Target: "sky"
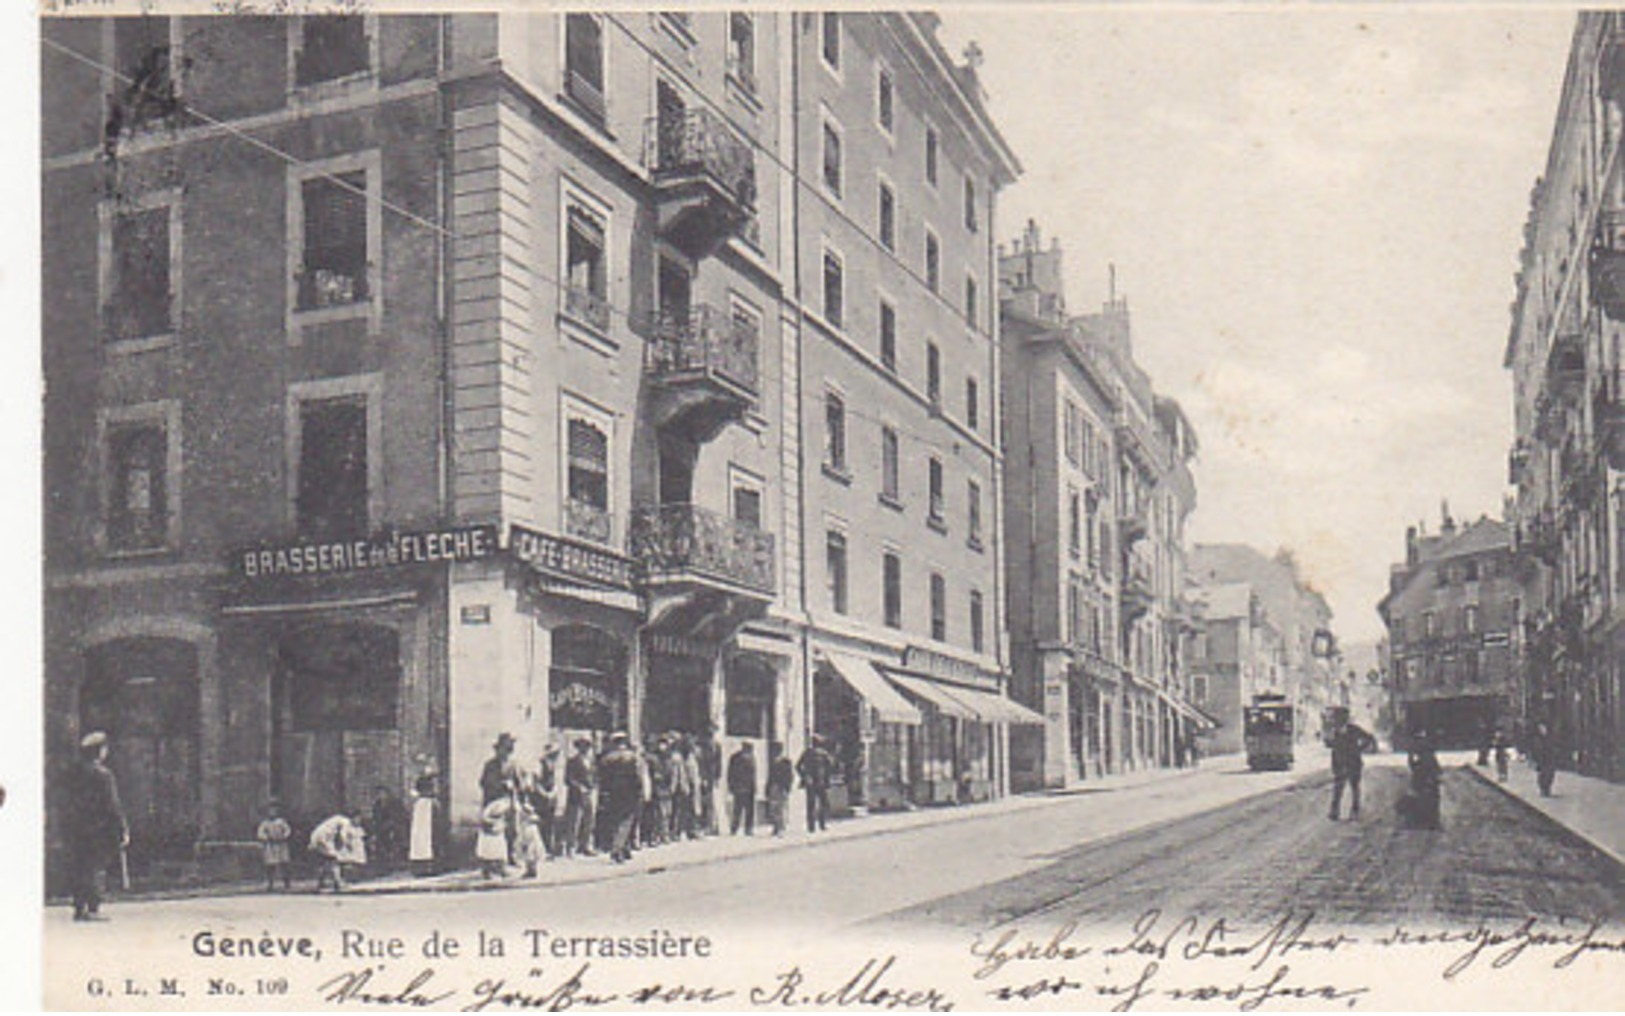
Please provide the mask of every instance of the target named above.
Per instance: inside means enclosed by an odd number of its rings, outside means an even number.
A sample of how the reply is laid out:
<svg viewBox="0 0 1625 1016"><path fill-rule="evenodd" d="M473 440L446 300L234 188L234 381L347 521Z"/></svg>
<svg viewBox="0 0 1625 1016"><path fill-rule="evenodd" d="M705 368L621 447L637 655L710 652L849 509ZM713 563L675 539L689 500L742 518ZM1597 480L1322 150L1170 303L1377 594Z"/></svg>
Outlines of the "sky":
<svg viewBox="0 0 1625 1016"><path fill-rule="evenodd" d="M1293 548L1312 585L1328 596L1343 640L1375 639L1383 631L1374 606L1385 590L1389 564L1403 556L1405 526L1422 521L1436 532L1443 500L1457 519L1501 514L1512 428L1511 377L1501 366L1522 232L1532 185L1543 170L1575 18L1564 7L1205 9L1119 6L1066 10L944 8L943 41L956 55L973 39L985 53L981 73L994 117L1025 167L1024 178L999 197L998 236L1013 242L1030 216L1065 250L1068 307L1074 314L1099 309L1112 263L1133 317L1136 355L1161 392L1179 399L1199 434L1198 507L1188 529L1191 540Z"/></svg>

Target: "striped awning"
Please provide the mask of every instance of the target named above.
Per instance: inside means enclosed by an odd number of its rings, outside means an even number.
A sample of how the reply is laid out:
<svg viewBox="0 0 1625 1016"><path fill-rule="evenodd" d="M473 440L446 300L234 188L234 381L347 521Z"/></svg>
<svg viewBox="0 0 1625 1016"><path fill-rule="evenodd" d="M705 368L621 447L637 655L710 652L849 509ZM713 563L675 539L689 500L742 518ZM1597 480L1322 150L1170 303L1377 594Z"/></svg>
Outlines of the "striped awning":
<svg viewBox="0 0 1625 1016"><path fill-rule="evenodd" d="M883 722L917 725L922 724L922 716L918 709L889 684L871 661L857 656L834 652L822 653L822 660L847 684L874 708L879 719Z"/></svg>
<svg viewBox="0 0 1625 1016"><path fill-rule="evenodd" d="M926 678L888 671L885 678L926 702L944 715L964 720L977 721L983 719L976 710L944 685Z"/></svg>
<svg viewBox="0 0 1625 1016"><path fill-rule="evenodd" d="M985 722L1013 725L1043 725L1046 721L1042 715L997 693L967 688L955 685L948 692L976 711Z"/></svg>

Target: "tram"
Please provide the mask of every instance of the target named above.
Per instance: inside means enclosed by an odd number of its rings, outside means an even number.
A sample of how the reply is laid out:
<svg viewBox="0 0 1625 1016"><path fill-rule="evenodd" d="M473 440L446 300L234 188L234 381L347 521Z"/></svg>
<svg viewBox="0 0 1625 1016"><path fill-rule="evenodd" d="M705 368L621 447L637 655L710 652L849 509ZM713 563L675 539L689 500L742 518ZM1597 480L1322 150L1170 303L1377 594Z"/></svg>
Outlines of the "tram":
<svg viewBox="0 0 1625 1016"><path fill-rule="evenodd" d="M1244 742L1249 769L1254 771L1273 770L1291 770L1293 763L1294 722L1294 708L1281 693L1261 693L1254 696L1253 704L1244 708L1243 719Z"/></svg>

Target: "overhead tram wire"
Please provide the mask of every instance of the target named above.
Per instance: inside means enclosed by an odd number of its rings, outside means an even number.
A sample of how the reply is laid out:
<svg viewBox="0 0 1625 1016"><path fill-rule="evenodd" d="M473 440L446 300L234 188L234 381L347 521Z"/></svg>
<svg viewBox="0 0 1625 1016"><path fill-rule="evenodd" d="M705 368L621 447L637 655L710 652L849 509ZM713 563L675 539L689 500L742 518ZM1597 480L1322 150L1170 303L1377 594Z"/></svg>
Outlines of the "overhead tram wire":
<svg viewBox="0 0 1625 1016"><path fill-rule="evenodd" d="M312 163L205 112L183 99L181 111L212 129L242 141L290 166L309 173L312 178L320 178L359 196L370 197L368 190L326 170L311 169ZM133 84L135 80L97 59L42 35L42 44L101 74L105 74L122 83ZM380 207L401 217L410 224L430 231L440 237L453 240L459 238L455 232L384 198L380 192L378 199ZM899 431L898 435L921 447L934 449L949 455L958 455L963 450L958 443L948 444ZM607 299L603 304L608 311L626 321L633 335L647 345L649 338L630 326L641 321L630 309ZM896 421L868 413L848 405L845 414L882 426L892 426ZM565 286L566 281L538 269L531 269L534 277L548 286ZM769 154L769 159L799 185L813 189L792 169ZM879 244L839 209L837 213L872 243ZM758 141L751 140L752 146L766 153ZM652 54L642 42L634 39L635 43ZM616 21L617 27L624 32L630 31ZM768 376L768 381L779 382L780 378Z"/></svg>

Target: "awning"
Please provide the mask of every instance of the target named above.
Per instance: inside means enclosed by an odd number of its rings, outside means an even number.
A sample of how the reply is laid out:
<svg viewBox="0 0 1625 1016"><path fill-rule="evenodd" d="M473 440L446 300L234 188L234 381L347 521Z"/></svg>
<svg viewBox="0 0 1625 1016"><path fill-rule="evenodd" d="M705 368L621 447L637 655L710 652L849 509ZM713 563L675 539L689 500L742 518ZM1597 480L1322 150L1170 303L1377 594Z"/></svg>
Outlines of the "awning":
<svg viewBox="0 0 1625 1016"><path fill-rule="evenodd" d="M975 710L943 685L925 678L887 671L885 675L886 679L927 702L945 715L965 720L977 721L981 718Z"/></svg>
<svg viewBox="0 0 1625 1016"><path fill-rule="evenodd" d="M1013 725L1044 725L1046 721L1042 715L999 694L957 686L953 686L948 692L964 702L978 713L985 722Z"/></svg>
<svg viewBox="0 0 1625 1016"><path fill-rule="evenodd" d="M827 652L822 654L823 660L855 691L874 708L879 719L884 722L918 725L922 723L922 717L918 709L892 687L871 662L862 658L841 653Z"/></svg>
<svg viewBox="0 0 1625 1016"><path fill-rule="evenodd" d="M1185 716L1200 726L1215 730L1219 725L1217 721L1210 717L1194 706L1174 697L1159 689L1157 695L1177 712Z"/></svg>

